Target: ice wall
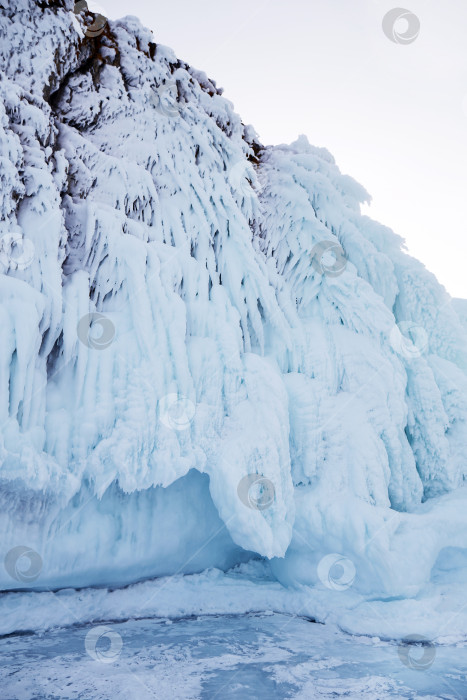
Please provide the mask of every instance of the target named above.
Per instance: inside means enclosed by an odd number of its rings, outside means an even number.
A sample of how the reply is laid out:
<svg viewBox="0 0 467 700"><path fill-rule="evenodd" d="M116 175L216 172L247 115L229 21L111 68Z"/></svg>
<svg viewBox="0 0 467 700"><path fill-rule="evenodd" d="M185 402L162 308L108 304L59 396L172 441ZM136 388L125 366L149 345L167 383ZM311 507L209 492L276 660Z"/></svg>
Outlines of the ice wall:
<svg viewBox="0 0 467 700"><path fill-rule="evenodd" d="M216 566L226 568L253 555L270 558L279 579L288 584L317 582L322 558L338 552L356 567L355 586L372 594L413 595L425 584L440 552L447 546L467 547L467 532L463 513L467 402L467 337L448 295L427 270L403 251L403 239L360 213L360 203L369 197L360 185L340 172L328 151L311 147L304 136L290 146L262 147L252 127L245 127L213 81L179 60L132 17L114 23L74 12L74 2L18 0L0 14L1 109L0 352L1 547L10 564L0 569L0 585L3 589L125 583L145 577ZM39 556L40 572L29 580L10 566L18 547L29 548ZM411 572L414 553L424 564Z"/></svg>

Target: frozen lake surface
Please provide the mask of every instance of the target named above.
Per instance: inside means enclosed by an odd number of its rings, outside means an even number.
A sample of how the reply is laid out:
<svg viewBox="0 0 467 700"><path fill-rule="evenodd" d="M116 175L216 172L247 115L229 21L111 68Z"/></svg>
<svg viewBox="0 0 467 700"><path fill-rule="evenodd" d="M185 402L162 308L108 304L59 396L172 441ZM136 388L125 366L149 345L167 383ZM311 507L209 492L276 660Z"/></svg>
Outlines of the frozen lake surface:
<svg viewBox="0 0 467 700"><path fill-rule="evenodd" d="M465 645L430 647L411 646L403 647L374 638L345 635L332 626L319 624L303 618L281 614L262 614L205 616L175 620L150 619L79 626L37 634L14 635L0 639L0 683L2 700L88 700L196 698L211 700L215 698L374 698L442 698L447 700L467 698L467 650Z"/></svg>

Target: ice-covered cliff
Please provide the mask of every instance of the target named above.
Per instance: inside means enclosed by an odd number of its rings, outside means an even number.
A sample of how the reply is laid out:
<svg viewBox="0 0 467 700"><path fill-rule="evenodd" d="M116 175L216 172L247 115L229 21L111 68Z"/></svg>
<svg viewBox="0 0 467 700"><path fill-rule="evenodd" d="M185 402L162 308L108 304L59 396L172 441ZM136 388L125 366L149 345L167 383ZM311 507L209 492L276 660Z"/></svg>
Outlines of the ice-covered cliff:
<svg viewBox="0 0 467 700"><path fill-rule="evenodd" d="M178 59L132 17L114 22L90 15L83 2L9 0L0 11L0 174L1 178L0 281L0 542L5 564L0 570L2 589L120 584L160 575L229 567L252 558L265 557L280 582L348 587L373 596L415 596L455 550L467 548L466 468L467 426L467 335L447 293L423 266L404 252L402 238L360 213L360 203L369 197L361 186L340 171L328 151L310 146L305 136L289 146L263 147L251 126L246 128L214 82Z"/></svg>

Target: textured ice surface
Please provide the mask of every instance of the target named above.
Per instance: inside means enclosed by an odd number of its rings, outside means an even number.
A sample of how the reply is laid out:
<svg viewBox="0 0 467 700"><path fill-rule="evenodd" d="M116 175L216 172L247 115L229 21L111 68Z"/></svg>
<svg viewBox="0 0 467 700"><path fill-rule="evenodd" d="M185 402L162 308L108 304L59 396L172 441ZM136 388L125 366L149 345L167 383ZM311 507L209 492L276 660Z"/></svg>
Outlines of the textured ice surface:
<svg viewBox="0 0 467 700"><path fill-rule="evenodd" d="M435 586L466 582L467 502L465 449L467 442L467 344L464 303L452 300L425 267L405 253L399 236L360 213L360 203L369 197L360 185L340 172L331 155L301 137L290 146L263 147L209 78L180 61L133 18L105 24L98 36L89 36L90 14L74 15L72 2L16 0L0 11L0 179L0 477L1 589L120 585L154 576L196 572L212 566L225 570L253 556L268 559L274 576L286 586L323 586L360 604L409 598L441 611ZM10 627L23 625L20 610Z"/></svg>
<svg viewBox="0 0 467 700"><path fill-rule="evenodd" d="M465 647L428 649L414 646L409 649L374 638L357 639L302 618L271 613L245 616L197 617L191 619L131 621L61 630L39 636L13 637L1 640L0 682L9 700L21 700L53 698L95 700L172 698L176 699L253 698L265 699L272 698L341 698L380 700L392 698L453 700L465 697L467 678Z"/></svg>

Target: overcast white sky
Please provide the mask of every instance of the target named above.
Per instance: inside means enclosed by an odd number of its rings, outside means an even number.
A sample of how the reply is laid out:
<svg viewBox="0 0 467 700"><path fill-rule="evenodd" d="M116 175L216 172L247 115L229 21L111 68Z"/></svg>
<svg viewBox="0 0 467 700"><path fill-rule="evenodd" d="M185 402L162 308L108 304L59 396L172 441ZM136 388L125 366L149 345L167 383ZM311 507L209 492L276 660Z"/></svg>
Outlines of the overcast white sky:
<svg viewBox="0 0 467 700"><path fill-rule="evenodd" d="M132 13L154 32L155 41L172 47L178 56L215 79L246 123L252 123L264 144L291 142L304 132L312 144L329 148L341 169L362 183L374 198L367 212L405 237L410 252L424 262L453 295L467 297L467 4L466 0L256 0L130 0L99 0L100 7L113 19ZM393 44L383 33L381 20L387 11L400 5L420 18L420 34L410 45ZM396 29L405 31L402 19Z"/></svg>

